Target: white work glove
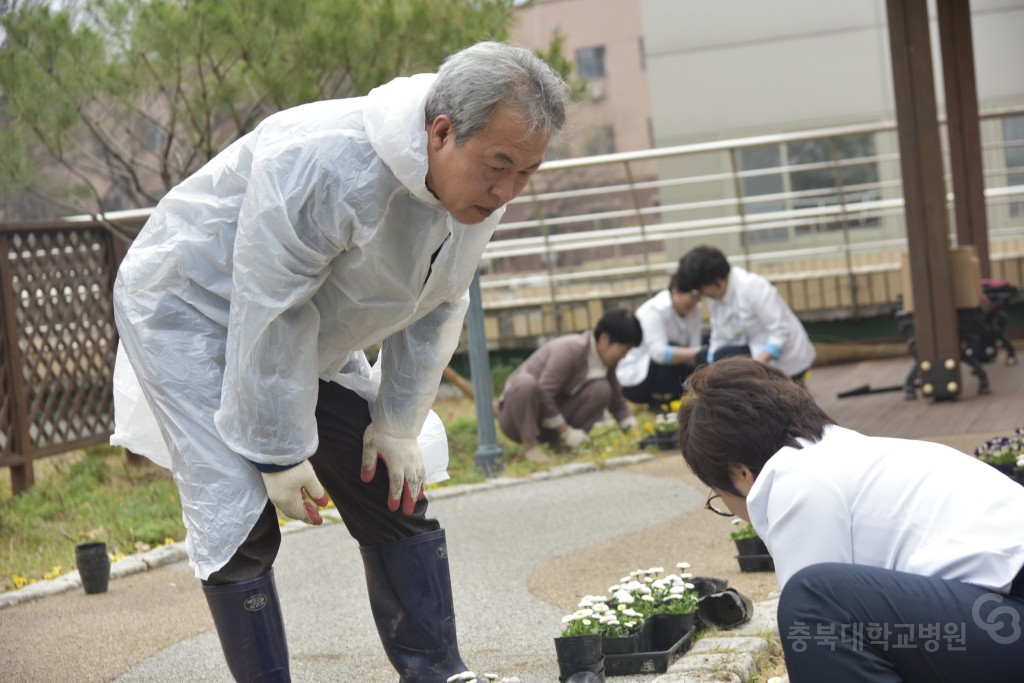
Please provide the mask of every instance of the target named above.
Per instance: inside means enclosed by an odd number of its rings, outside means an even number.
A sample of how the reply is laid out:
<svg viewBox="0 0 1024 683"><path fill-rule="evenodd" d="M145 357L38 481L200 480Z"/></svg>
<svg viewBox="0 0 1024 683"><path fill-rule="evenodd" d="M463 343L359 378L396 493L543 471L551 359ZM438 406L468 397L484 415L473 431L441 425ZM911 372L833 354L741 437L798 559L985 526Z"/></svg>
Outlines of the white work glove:
<svg viewBox="0 0 1024 683"><path fill-rule="evenodd" d="M395 511L401 506L404 514L409 515L413 513L416 501L423 497L423 490L426 478L422 451L415 437L407 438L399 438L383 432L372 421L364 434L361 472L360 477L364 483L372 482L376 473L378 459L383 460L387 468L389 481L389 495L388 506L391 511Z"/></svg>
<svg viewBox="0 0 1024 683"><path fill-rule="evenodd" d="M559 434L559 438L562 444L570 450L574 450L586 443L590 442L590 438L586 432L570 426L567 430Z"/></svg>
<svg viewBox="0 0 1024 683"><path fill-rule="evenodd" d="M314 525L320 525L323 521L317 506L322 507L327 505L329 498L315 474L312 466L307 459L296 466L278 472L268 473L261 472L268 497L286 516ZM305 500L306 494L314 503Z"/></svg>

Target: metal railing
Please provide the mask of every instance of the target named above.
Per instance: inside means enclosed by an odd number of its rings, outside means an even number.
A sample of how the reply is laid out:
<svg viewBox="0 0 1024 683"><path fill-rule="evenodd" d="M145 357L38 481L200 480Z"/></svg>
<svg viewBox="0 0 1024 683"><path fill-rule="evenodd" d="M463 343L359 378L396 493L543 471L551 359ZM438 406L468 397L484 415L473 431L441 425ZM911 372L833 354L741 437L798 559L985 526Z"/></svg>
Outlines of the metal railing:
<svg viewBox="0 0 1024 683"><path fill-rule="evenodd" d="M889 312L899 301L901 253L907 251L898 145L894 121L737 139L544 163L525 194L514 200L485 253L481 283L485 310L489 313L488 337L499 346L526 335L530 341L594 324L593 316L614 303L636 303L664 287L681 254L702 242L719 246L733 262L770 277L802 318L847 318ZM1024 139L1008 139L1004 120L1024 120L1024 108L990 111L981 116L986 202L994 276L1020 283L1024 238ZM950 242L955 245L956 233L950 194ZM755 163L766 155L776 163Z"/></svg>

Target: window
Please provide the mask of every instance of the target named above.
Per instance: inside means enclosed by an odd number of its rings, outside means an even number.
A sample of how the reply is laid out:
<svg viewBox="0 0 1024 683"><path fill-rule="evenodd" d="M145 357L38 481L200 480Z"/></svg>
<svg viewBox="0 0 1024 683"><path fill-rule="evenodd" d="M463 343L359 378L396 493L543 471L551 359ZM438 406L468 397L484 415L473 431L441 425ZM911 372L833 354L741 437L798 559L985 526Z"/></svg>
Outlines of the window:
<svg viewBox="0 0 1024 683"><path fill-rule="evenodd" d="M605 50L604 46L598 46L594 47L584 48L576 50L576 60L579 76L584 79L595 79L604 78L606 74L605 67Z"/></svg>
<svg viewBox="0 0 1024 683"><path fill-rule="evenodd" d="M865 134L809 140L739 149L736 162L744 175L741 179L744 210L749 214L812 209L843 204L848 208L844 224L851 228L875 227L880 223L877 217L850 213L854 204L880 199L874 134ZM750 233L749 244L784 241L789 238L789 228L798 236L843 230L844 221L831 217L794 217L789 227L775 227Z"/></svg>
<svg viewBox="0 0 1024 683"><path fill-rule="evenodd" d="M1014 116L1007 116L1002 119L1005 164L1007 171L1007 186L1015 186L1024 185L1024 115L1016 115ZM1017 199L1009 204L1010 217L1018 217L1024 215L1024 201Z"/></svg>

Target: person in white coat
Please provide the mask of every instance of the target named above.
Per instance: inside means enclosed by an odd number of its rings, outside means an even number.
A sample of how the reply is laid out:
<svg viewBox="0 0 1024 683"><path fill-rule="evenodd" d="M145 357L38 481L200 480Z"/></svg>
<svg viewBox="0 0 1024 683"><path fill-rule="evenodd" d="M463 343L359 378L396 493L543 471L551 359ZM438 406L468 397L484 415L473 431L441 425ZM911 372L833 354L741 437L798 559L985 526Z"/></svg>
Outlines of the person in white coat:
<svg viewBox="0 0 1024 683"><path fill-rule="evenodd" d="M668 287L647 300L636 309L635 316L642 327L643 342L630 351L616 366L616 375L626 399L634 403L646 404L656 413L664 411L662 407L681 396L683 381L694 368L697 358L701 351L701 326L700 293L694 290L684 289L679 286L679 274L675 273L670 279Z"/></svg>
<svg viewBox="0 0 1024 683"><path fill-rule="evenodd" d="M816 356L816 351L804 327L775 287L764 277L730 264L724 254L717 248L705 245L693 248L682 257L678 271L684 287L696 289L709 299L710 329L709 349L706 357L698 360L710 362L733 355L748 355L762 362L774 365L792 377L801 379L810 368Z"/></svg>
<svg viewBox="0 0 1024 683"><path fill-rule="evenodd" d="M114 287L115 316L124 355L159 428L181 496L189 558L205 592L230 670L238 681L290 681L286 640L271 569L281 541L274 505L285 515L317 525L329 493L363 555L371 607L387 655L406 683L436 682L467 670L457 648L444 529L426 516L425 469L419 435L462 329L471 278L507 203L522 191L565 119L568 89L562 78L524 47L485 41L453 54L434 73L397 78L362 97L306 104L272 115L164 196L123 260ZM118 441L129 448L149 437L143 423L118 425ZM381 341L378 362L372 373L362 350Z"/></svg>
<svg viewBox="0 0 1024 683"><path fill-rule="evenodd" d="M1024 487L979 459L937 443L867 436L839 426L823 412L806 389L779 369L737 356L699 368L687 381L686 401L679 411L679 444L687 465L735 515L750 522L770 550L782 590L778 610L779 629L791 683L819 681L932 683L972 681L1019 682L1024 663Z"/></svg>

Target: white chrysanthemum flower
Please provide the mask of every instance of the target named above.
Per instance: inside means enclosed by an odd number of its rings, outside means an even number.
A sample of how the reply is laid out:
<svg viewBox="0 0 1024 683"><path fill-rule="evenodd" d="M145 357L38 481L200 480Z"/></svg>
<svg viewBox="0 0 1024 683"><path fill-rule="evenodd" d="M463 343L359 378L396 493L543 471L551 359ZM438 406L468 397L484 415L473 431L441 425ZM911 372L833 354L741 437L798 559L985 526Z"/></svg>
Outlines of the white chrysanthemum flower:
<svg viewBox="0 0 1024 683"><path fill-rule="evenodd" d="M591 607L594 603L590 596L586 596L582 598L578 604L578 607L582 608L587 607Z"/></svg>
<svg viewBox="0 0 1024 683"><path fill-rule="evenodd" d="M684 584L685 588L689 590L695 590L695 584L688 582Z"/></svg>
<svg viewBox="0 0 1024 683"><path fill-rule="evenodd" d="M573 621L577 619L576 615L574 614L569 614L571 615L567 615L562 618L562 623L568 623Z"/></svg>
<svg viewBox="0 0 1024 683"><path fill-rule="evenodd" d="M694 574L688 572L680 575L679 579L684 580L694 578Z"/></svg>
<svg viewBox="0 0 1024 683"><path fill-rule="evenodd" d="M592 608L594 613L605 613L610 611L609 607L606 603L603 602L599 603L595 603Z"/></svg>
<svg viewBox="0 0 1024 683"><path fill-rule="evenodd" d="M608 615L603 615L598 618L598 622L601 624L608 624L614 621L617 623L617 620L614 614L606 614Z"/></svg>
<svg viewBox="0 0 1024 683"><path fill-rule="evenodd" d="M642 585L637 588L637 592L641 593L643 595L648 595L652 593L650 586Z"/></svg>
<svg viewBox="0 0 1024 683"><path fill-rule="evenodd" d="M666 603L682 599L682 596L678 594L669 594L663 598L663 602L667 602Z"/></svg>
<svg viewBox="0 0 1024 683"><path fill-rule="evenodd" d="M666 588L670 583L665 580L659 579L652 582L652 588L658 590L662 590Z"/></svg>
<svg viewBox="0 0 1024 683"><path fill-rule="evenodd" d="M684 585L676 585L670 589L669 593L673 595L679 595L684 593L686 589Z"/></svg>
<svg viewBox="0 0 1024 683"><path fill-rule="evenodd" d="M583 608L578 610L574 615L578 618L583 618L591 616L595 613L591 608Z"/></svg>
<svg viewBox="0 0 1024 683"><path fill-rule="evenodd" d="M689 569L691 565L687 562L679 562L681 563L677 563L676 567L681 570Z"/></svg>
<svg viewBox="0 0 1024 683"><path fill-rule="evenodd" d="M630 617L638 618L643 616L642 614L632 609L628 608L622 611L623 615Z"/></svg>
<svg viewBox="0 0 1024 683"><path fill-rule="evenodd" d="M633 577L631 576L620 577L619 582L620 584L624 584L627 583L633 579Z"/></svg>
<svg viewBox="0 0 1024 683"><path fill-rule="evenodd" d="M656 601L653 595L647 594L641 596L641 600L652 603Z"/></svg>

